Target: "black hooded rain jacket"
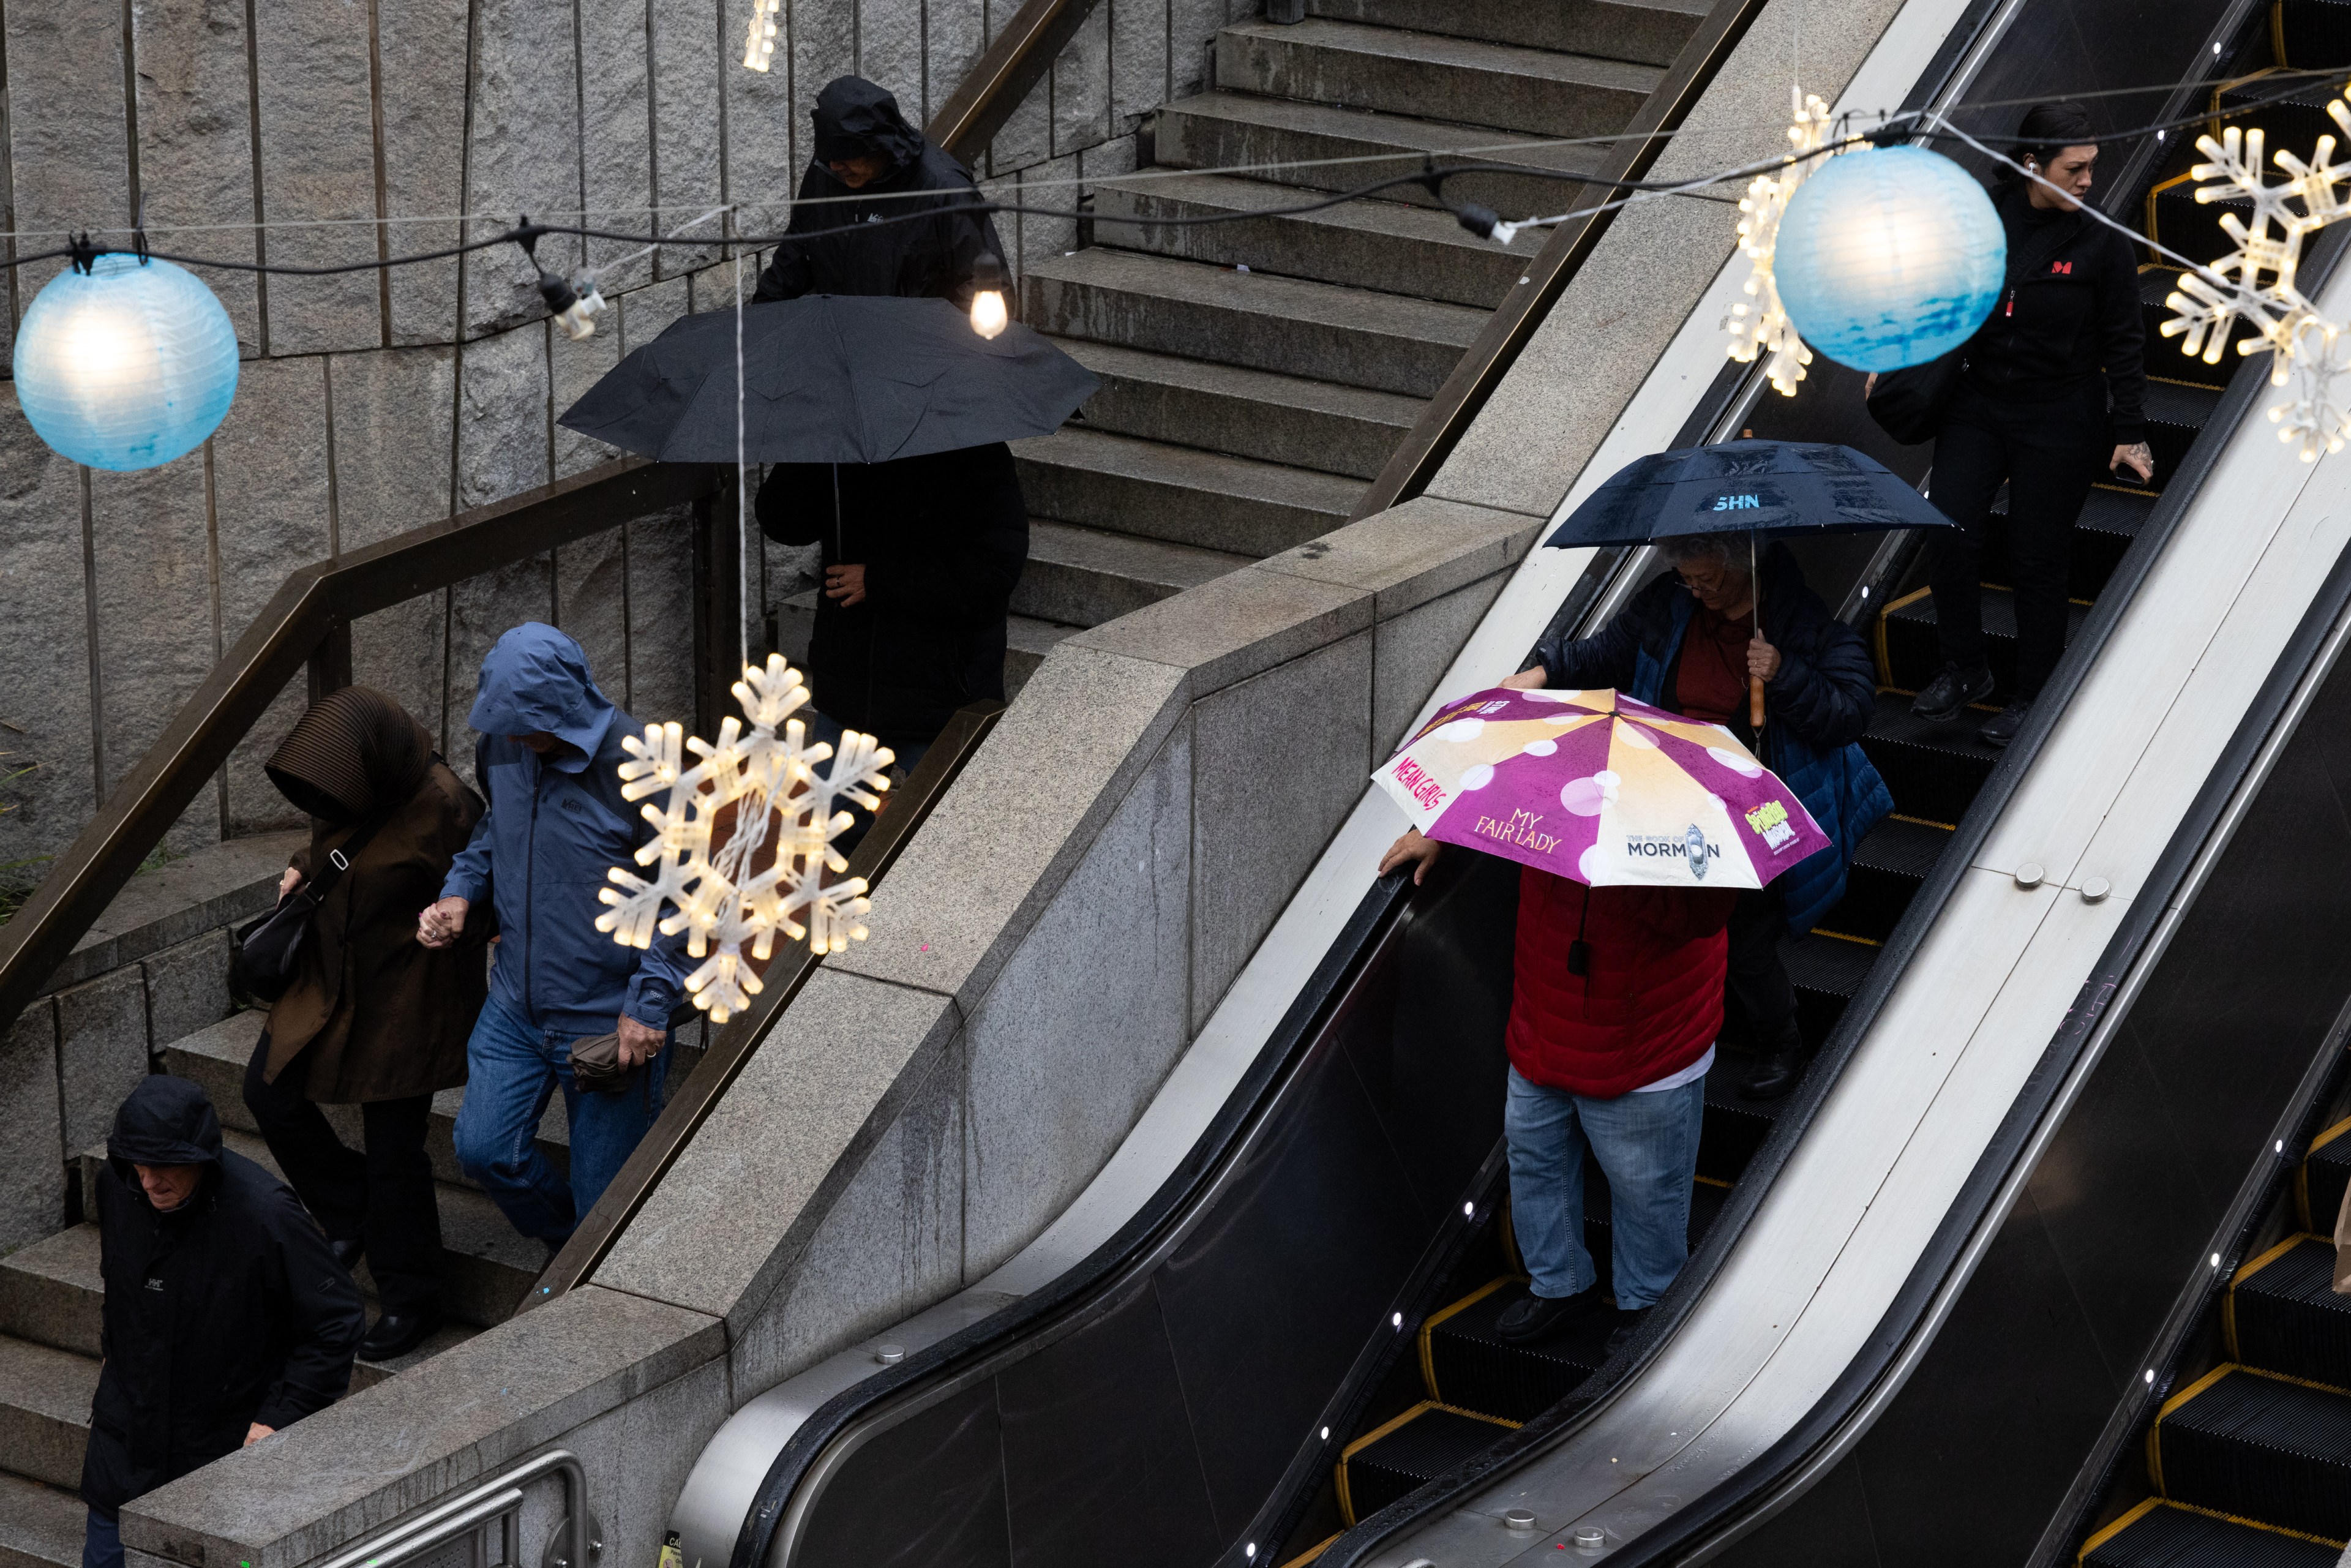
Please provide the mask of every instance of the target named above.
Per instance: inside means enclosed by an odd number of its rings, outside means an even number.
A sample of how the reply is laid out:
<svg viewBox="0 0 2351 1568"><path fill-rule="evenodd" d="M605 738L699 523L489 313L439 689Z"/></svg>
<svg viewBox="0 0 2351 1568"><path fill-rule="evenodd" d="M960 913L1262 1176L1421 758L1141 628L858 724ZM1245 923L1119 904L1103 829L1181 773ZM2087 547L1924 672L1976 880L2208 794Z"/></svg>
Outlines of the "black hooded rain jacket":
<svg viewBox="0 0 2351 1568"><path fill-rule="evenodd" d="M95 1197L101 1239L103 1369L96 1393L80 1490L84 1502L110 1517L127 1501L238 1448L255 1421L277 1429L327 1406L344 1393L365 1322L358 1290L292 1192L255 1163L223 1148L217 1113L199 1086L174 1076L151 1075L143 1079L117 1113ZM187 1203L165 1214L151 1206L133 1165L202 1165L207 1167Z"/></svg>
<svg viewBox="0 0 2351 1568"><path fill-rule="evenodd" d="M953 210L981 200L966 168L904 121L891 93L853 75L837 78L822 89L814 109L815 154L799 187L795 209L783 243L760 277L756 300L781 300L811 294L946 298L968 308L974 266L982 253L1004 256L991 222L985 214ZM859 156L880 156L890 172L855 190L835 178L826 163ZM929 214L915 221L878 223L914 214Z"/></svg>

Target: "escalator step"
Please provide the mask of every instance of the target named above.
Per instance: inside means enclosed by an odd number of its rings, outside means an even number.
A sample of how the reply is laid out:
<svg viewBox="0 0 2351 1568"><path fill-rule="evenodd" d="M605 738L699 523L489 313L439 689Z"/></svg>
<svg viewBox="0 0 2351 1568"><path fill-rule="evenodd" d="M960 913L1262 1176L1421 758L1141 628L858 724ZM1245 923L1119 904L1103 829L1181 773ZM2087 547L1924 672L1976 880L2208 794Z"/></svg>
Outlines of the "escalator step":
<svg viewBox="0 0 2351 1568"><path fill-rule="evenodd" d="M1783 949L1791 979L1797 991L1800 1022L1808 1040L1816 1044L1824 1040L1847 1004L1865 981L1880 950L1876 946L1812 933L1787 945Z"/></svg>
<svg viewBox="0 0 2351 1568"><path fill-rule="evenodd" d="M2160 1499L2149 1499L2090 1541L2079 1558L2085 1568L2332 1568L2338 1549L2301 1536L2182 1508Z"/></svg>
<svg viewBox="0 0 2351 1568"><path fill-rule="evenodd" d="M1933 823L1891 816L1879 823L1854 850L1844 897L1820 923L1830 930L1880 941L1889 935L1953 837L1950 829Z"/></svg>
<svg viewBox="0 0 2351 1568"><path fill-rule="evenodd" d="M2351 59L2351 6L2339 0L2281 0L2274 21L2281 64L2295 68L2324 68ZM2304 145L2296 145L2295 150L2308 155Z"/></svg>
<svg viewBox="0 0 2351 1568"><path fill-rule="evenodd" d="M1347 1446L1338 1467L1337 1487L1343 1517L1350 1526L1487 1448L1520 1424L1428 1402L1424 1402Z"/></svg>
<svg viewBox="0 0 2351 1568"><path fill-rule="evenodd" d="M2351 1296L2335 1295L2331 1286L2335 1249L2330 1241L2306 1235L2293 1238L2245 1267L2232 1285L2228 1308L2233 1333L2232 1355L2248 1366L2337 1387L2351 1387Z"/></svg>
<svg viewBox="0 0 2351 1568"><path fill-rule="evenodd" d="M1509 1277L1492 1281L1433 1315L1420 1332L1420 1347L1426 1388L1433 1400L1519 1422L1532 1419L1586 1379L1604 1361L1604 1343L1615 1322L1614 1311L1598 1311L1554 1339L1533 1346L1507 1345L1493 1333L1496 1319L1528 1292L1523 1279Z"/></svg>
<svg viewBox="0 0 2351 1568"><path fill-rule="evenodd" d="M2346 1186L2351 1185L2351 1119L2326 1129L2316 1137L2303 1166L2304 1193L2308 1211L2304 1223L2311 1231L2331 1237Z"/></svg>
<svg viewBox="0 0 2351 1568"><path fill-rule="evenodd" d="M1930 591L1891 605L1883 617L1889 677L1895 686L1915 692L1930 681L1941 666L1935 601ZM2003 704L2015 678L2017 627L2013 595L2005 588L1987 587L1981 590L1980 612L1986 658L1997 684L1990 703ZM2088 613L2085 606L2069 601L2066 637L2069 643ZM1897 789L1895 797L1907 814L1930 816L1934 813L1911 810Z"/></svg>
<svg viewBox="0 0 2351 1568"><path fill-rule="evenodd" d="M1898 811L1908 817L1957 824L1997 763L2001 753L1980 741L1976 732L1989 714L1971 709L1948 724L1931 725L1909 713L1911 695L1889 690L1878 693L1876 714L1861 743L1870 760L1886 780Z"/></svg>
<svg viewBox="0 0 2351 1568"><path fill-rule="evenodd" d="M2212 387L2186 385L2166 380L2150 381L2147 388L2145 410L2147 421L2147 438L2155 461L2155 472L2150 487L2160 492L2218 405L2220 391ZM2224 359L2236 356L2232 348Z"/></svg>
<svg viewBox="0 0 2351 1568"><path fill-rule="evenodd" d="M1735 1182L1771 1128L1775 1107L1741 1098L1737 1086L1748 1062L1719 1054L1716 1067L1707 1075L1705 1113L1698 1169L1701 1176Z"/></svg>
<svg viewBox="0 0 2351 1568"><path fill-rule="evenodd" d="M2153 1468L2164 1495L2185 1504L2340 1542L2351 1535L2351 1395L2267 1375L2238 1365L2225 1364L2168 1402L2153 1432Z"/></svg>

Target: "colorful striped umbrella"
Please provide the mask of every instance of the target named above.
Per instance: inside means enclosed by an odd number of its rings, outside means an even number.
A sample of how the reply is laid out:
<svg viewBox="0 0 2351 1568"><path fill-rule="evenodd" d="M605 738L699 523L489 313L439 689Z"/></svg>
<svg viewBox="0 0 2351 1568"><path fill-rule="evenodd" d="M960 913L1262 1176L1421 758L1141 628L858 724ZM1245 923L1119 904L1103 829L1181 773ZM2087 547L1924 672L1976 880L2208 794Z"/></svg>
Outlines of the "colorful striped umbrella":
<svg viewBox="0 0 2351 1568"><path fill-rule="evenodd" d="M1497 687L1447 704L1374 777L1429 839L1480 849L1592 886L1640 885L1756 889L1831 843L1795 795L1720 726L1683 717L1607 689L1519 691Z"/></svg>

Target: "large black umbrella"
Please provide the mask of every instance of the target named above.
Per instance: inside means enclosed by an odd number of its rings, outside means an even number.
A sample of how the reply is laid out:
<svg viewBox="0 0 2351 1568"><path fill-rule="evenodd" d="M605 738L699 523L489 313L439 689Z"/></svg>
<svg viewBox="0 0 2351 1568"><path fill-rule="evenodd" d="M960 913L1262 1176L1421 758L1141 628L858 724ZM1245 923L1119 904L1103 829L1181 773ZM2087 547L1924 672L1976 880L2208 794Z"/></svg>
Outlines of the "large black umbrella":
<svg viewBox="0 0 2351 1568"><path fill-rule="evenodd" d="M1824 444L1742 440L1643 456L1618 472L1590 496L1545 542L1553 548L1638 543L1680 535L1740 532L1778 536L1955 526L1914 488L1873 459L1849 447Z"/></svg>
<svg viewBox="0 0 2351 1568"><path fill-rule="evenodd" d="M1052 433L1096 389L1097 379L1040 336L1015 322L992 340L977 336L965 313L944 298L812 296L749 305L742 311L743 456L759 463L875 463ZM684 318L622 361L560 417L564 426L612 445L665 461L733 463L737 457L737 312L729 308Z"/></svg>

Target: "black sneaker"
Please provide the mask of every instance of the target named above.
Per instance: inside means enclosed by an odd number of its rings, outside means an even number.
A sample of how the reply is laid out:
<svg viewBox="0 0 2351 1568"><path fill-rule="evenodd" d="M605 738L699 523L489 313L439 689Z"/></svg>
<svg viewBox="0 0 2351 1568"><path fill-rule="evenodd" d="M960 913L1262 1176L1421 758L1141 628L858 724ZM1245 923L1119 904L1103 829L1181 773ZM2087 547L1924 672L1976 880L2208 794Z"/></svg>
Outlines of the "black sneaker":
<svg viewBox="0 0 2351 1568"><path fill-rule="evenodd" d="M1507 1309L1497 1319L1494 1331L1498 1338L1510 1344L1529 1344L1548 1337L1587 1317L1601 1302L1600 1288L1597 1284L1566 1298L1543 1298L1531 1293Z"/></svg>
<svg viewBox="0 0 2351 1568"><path fill-rule="evenodd" d="M1631 1342L1639 1331L1651 1308L1620 1309L1616 1312L1616 1322L1605 1343L1604 1354L1609 1356L1616 1354Z"/></svg>
<svg viewBox="0 0 2351 1568"><path fill-rule="evenodd" d="M1989 746L2003 748L2013 740L2029 715L2030 701L2016 701L2010 704L1978 730L1979 737Z"/></svg>
<svg viewBox="0 0 2351 1568"><path fill-rule="evenodd" d="M1912 715L1931 723L1945 723L1956 717L1968 705L1989 696L1994 688L1993 677L1986 665L1969 670L1947 663L1927 687L1917 695L1911 706Z"/></svg>

